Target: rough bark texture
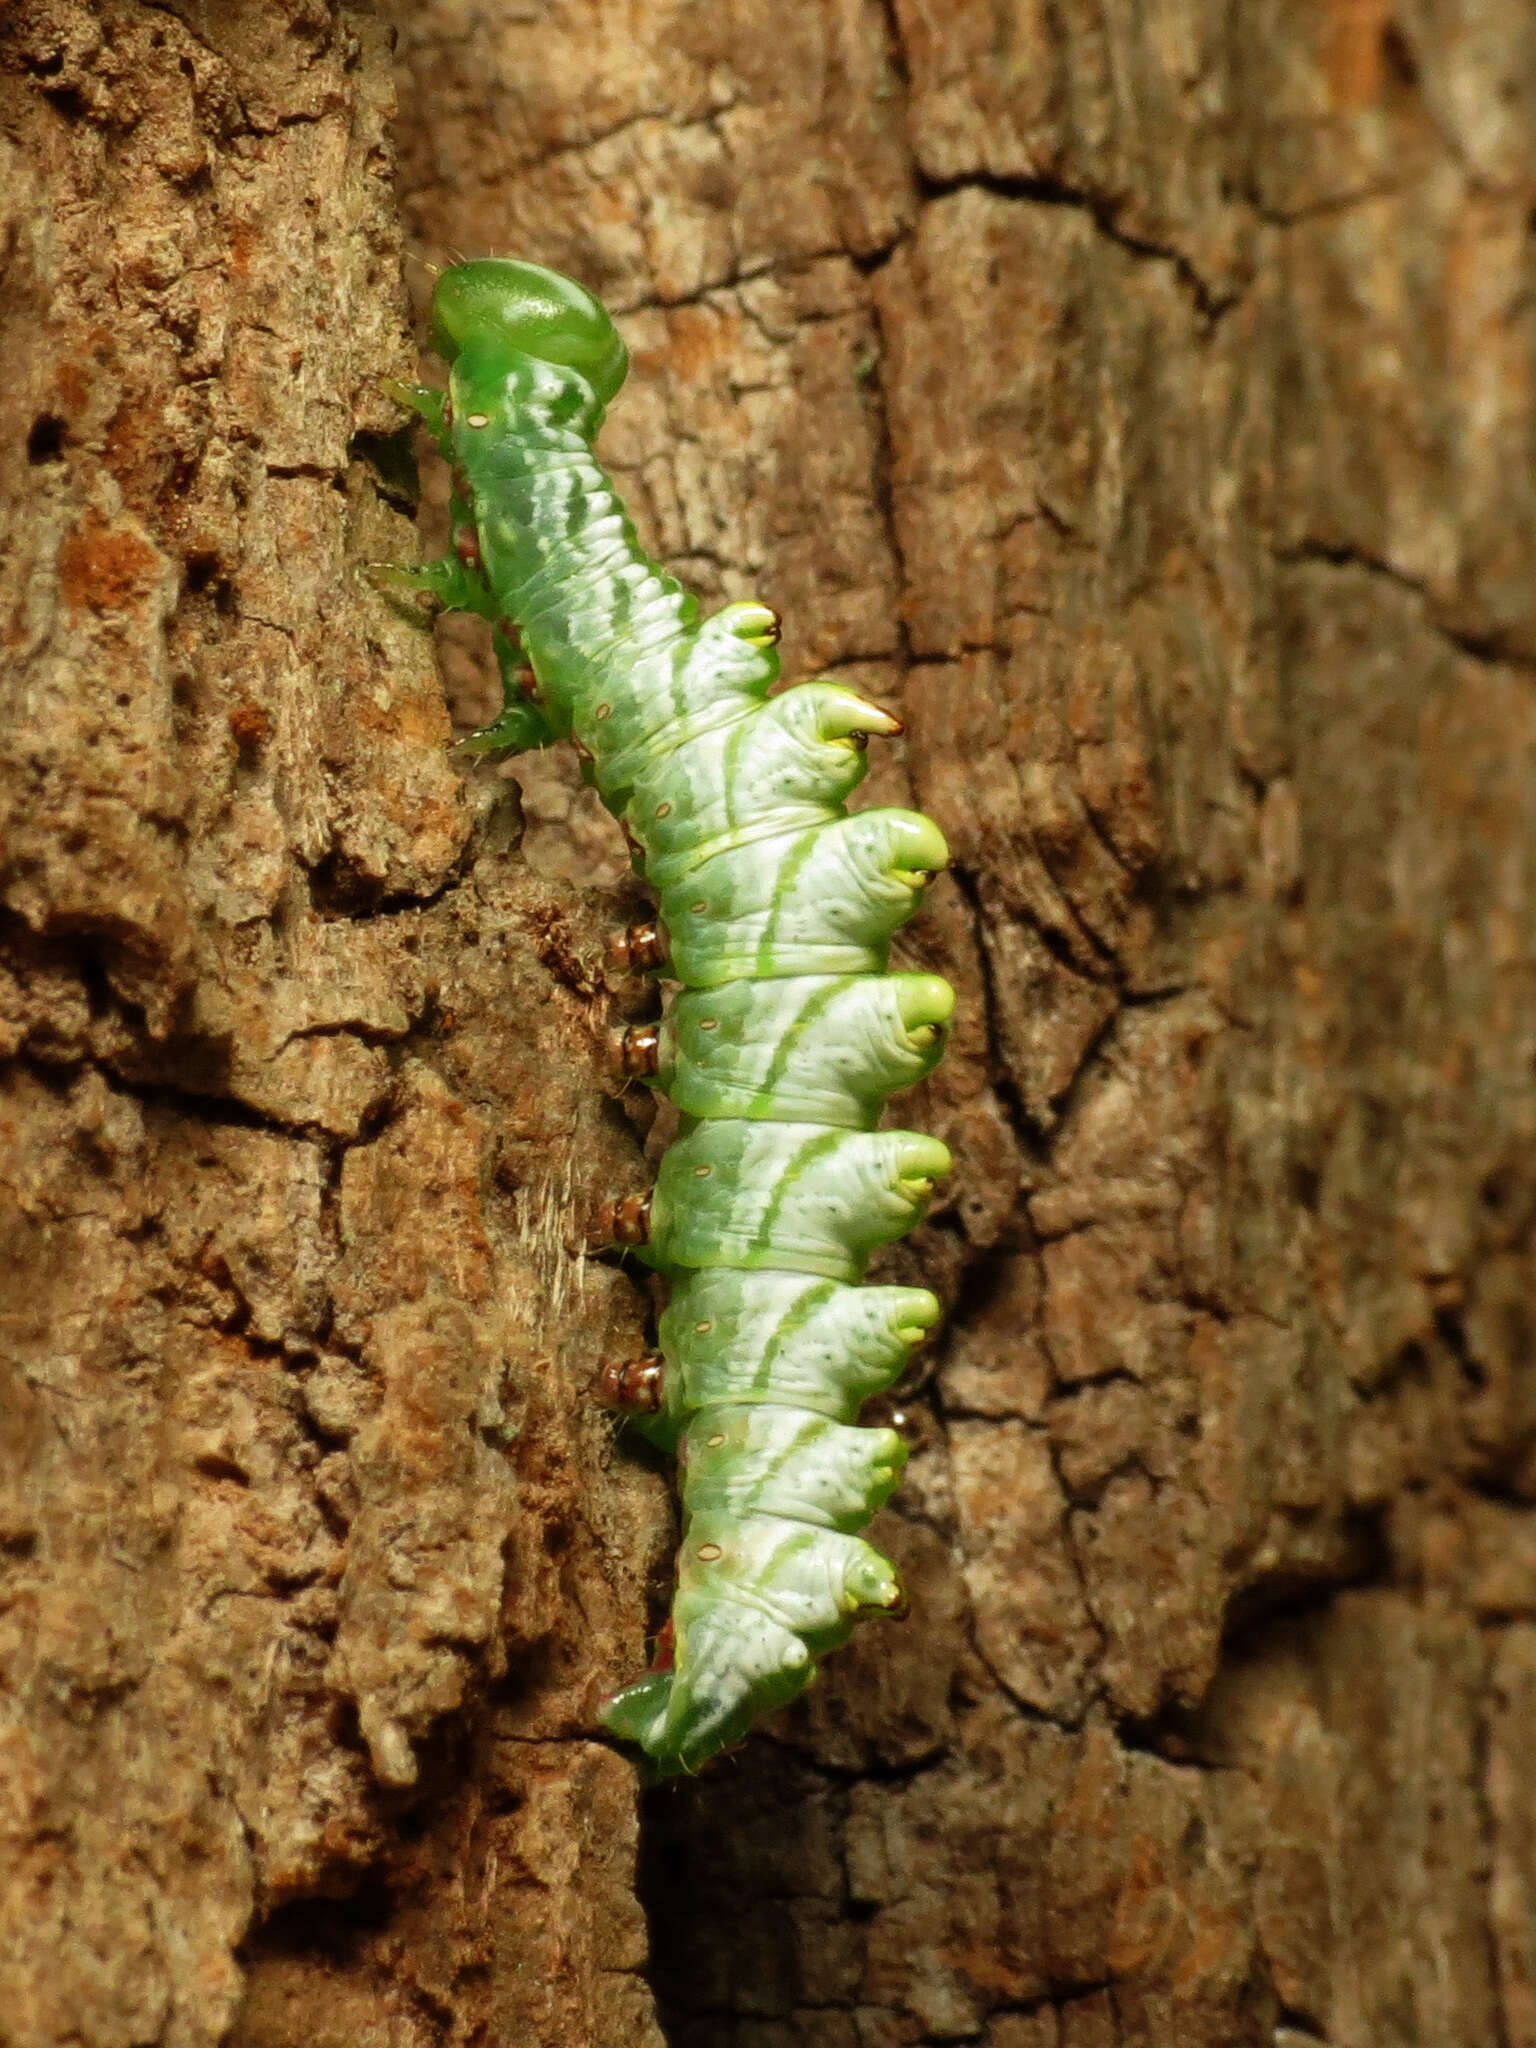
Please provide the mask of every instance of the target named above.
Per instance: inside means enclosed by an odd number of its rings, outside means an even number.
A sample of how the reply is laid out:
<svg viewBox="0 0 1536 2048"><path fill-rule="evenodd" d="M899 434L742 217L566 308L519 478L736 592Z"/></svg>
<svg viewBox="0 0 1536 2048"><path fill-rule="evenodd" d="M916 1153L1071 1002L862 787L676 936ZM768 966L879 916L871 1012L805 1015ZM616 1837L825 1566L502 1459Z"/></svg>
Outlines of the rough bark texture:
<svg viewBox="0 0 1536 2048"><path fill-rule="evenodd" d="M7 2048L438 2048L889 2048L965 2039L994 2048L1536 2048L1536 698L1535 29L1520 0L1095 10L1020 0L397 1L394 22L312 0L19 0L0 29L0 176L8 371L0 396L6 715L0 727L4 1394L0 2031ZM645 1107L604 1093L601 933L635 906L611 833L563 759L461 776L427 636L358 585L356 560L412 552L408 444L377 384L413 361L399 274L400 220L420 254L517 252L573 270L621 311L637 368L605 443L649 538L702 592L778 604L792 674L830 666L906 713L871 798L918 801L945 825L957 864L905 951L956 979L965 1007L948 1064L902 1117L949 1139L961 1160L945 1206L891 1264L942 1289L952 1320L899 1405L915 1442L910 1479L877 1531L912 1581L914 1617L839 1656L813 1700L698 1781L651 1797L637 1882L630 1767L589 1737L596 1697L641 1664L671 1541L666 1491L585 1403L595 1360L638 1339L645 1305L622 1273L577 1256L595 1201L645 1178ZM485 649L460 624L438 634L460 721L485 712Z"/></svg>

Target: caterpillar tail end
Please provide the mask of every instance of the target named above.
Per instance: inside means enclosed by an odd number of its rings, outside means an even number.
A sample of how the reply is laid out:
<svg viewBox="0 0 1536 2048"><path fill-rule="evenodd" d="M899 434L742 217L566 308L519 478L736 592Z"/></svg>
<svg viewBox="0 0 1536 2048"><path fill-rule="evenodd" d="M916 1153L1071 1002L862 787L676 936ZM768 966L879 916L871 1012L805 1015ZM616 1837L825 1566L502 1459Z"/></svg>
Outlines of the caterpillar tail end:
<svg viewBox="0 0 1536 2048"><path fill-rule="evenodd" d="M604 1728L642 1751L641 1772L647 1784L697 1772L714 1756L741 1741L763 1715L791 1702L814 1680L817 1662L801 1637L755 1610L725 1603L697 1616L681 1634L676 1664L653 1670L608 1700L600 1715Z"/></svg>
<svg viewBox="0 0 1536 2048"><path fill-rule="evenodd" d="M679 1776L694 1776L715 1756L741 1742L765 1712L788 1703L815 1677L816 1663L807 1656L804 1668L789 1675L774 1697L741 1702L734 1712L723 1718L715 1708L680 1692L674 1672L651 1672L610 1698L599 1712L600 1723L608 1732L641 1752L636 1762L645 1788Z"/></svg>
<svg viewBox="0 0 1536 2048"><path fill-rule="evenodd" d="M607 1700L598 1714L602 1726L612 1735L640 1750L639 1767L643 1784L649 1786L689 1771L679 1751L665 1744L664 1735L674 1680L671 1671L651 1672Z"/></svg>

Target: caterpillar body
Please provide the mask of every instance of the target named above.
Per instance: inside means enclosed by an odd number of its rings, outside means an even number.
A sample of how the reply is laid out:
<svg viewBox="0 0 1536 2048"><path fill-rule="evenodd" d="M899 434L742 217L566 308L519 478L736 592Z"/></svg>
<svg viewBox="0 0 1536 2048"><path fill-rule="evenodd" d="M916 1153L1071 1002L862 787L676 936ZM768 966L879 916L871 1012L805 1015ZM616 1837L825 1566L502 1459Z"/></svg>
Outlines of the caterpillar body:
<svg viewBox="0 0 1536 2048"><path fill-rule="evenodd" d="M604 1726L643 1750L652 1777L693 1770L803 1688L860 1617L904 1610L895 1568L857 1534L896 1486L907 1452L895 1431L854 1426L863 1400L892 1382L940 1309L924 1289L860 1285L870 1252L913 1227L950 1155L934 1137L876 1127L887 1095L924 1077L940 1058L954 991L937 975L887 972L889 942L948 855L936 825L900 808L846 812L870 736L901 730L893 717L831 681L808 682L778 694L777 617L761 603L733 602L711 616L646 554L591 444L628 367L626 349L602 306L577 284L531 263L487 259L445 271L433 296L433 345L449 365L449 392L394 387L427 423L454 467L455 547L443 561L382 575L490 618L506 687L504 713L471 744L496 753L572 738L605 805L621 822L659 899L660 924L629 951L682 986L662 1022L623 1034L624 1067L646 1073L682 1113L649 1202L608 1205L613 1232L670 1281L656 1357L604 1369L602 1387L679 1460L684 1521L675 1603L651 1670L606 1703Z"/></svg>

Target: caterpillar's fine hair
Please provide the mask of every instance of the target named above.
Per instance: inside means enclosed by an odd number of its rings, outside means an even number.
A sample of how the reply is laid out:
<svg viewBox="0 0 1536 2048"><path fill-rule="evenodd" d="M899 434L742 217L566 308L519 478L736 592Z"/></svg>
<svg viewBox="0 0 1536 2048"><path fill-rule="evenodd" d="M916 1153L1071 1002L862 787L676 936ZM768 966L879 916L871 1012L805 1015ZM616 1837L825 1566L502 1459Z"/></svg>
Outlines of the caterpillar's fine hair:
<svg viewBox="0 0 1536 2048"><path fill-rule="evenodd" d="M437 282L433 342L450 367L449 394L399 387L455 465L455 548L444 561L389 576L492 619L507 690L503 715L475 739L481 751L507 751L571 737L605 805L622 823L659 898L661 927L636 939L629 956L683 985L663 1022L624 1034L624 1065L649 1074L682 1114L650 1202L609 1205L612 1230L671 1282L656 1358L604 1370L606 1394L678 1455L685 1522L674 1607L652 1670L607 1702L604 1725L644 1750L653 1776L692 1769L802 1690L860 1616L902 1610L895 1569L857 1534L896 1486L906 1450L893 1430L853 1427L862 1401L891 1383L940 1310L926 1290L860 1284L870 1252L912 1228L950 1157L934 1137L875 1127L885 1098L935 1066L955 996L937 975L887 972L889 942L948 853L928 818L900 809L844 810L863 773L866 737L900 730L897 720L836 683L810 682L776 695L778 620L763 604L734 602L711 616L646 554L590 443L628 370L626 349L602 306L574 282L532 264L495 260L460 264Z"/></svg>

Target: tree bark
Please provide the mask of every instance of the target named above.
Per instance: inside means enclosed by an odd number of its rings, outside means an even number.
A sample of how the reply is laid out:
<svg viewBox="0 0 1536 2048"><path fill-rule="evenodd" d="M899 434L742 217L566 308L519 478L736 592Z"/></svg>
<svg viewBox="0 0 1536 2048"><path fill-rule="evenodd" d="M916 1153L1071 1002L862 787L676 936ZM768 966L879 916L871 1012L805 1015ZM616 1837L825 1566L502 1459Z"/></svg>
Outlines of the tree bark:
<svg viewBox="0 0 1536 2048"><path fill-rule="evenodd" d="M0 1267L7 1375L0 1488L0 2041L7 2047L899 2048L962 2039L993 2048L1536 2048L1536 1257L1536 477L1532 469L1536 39L1519 1L1226 10L1183 0L1105 14L1014 0L391 2L379 15L318 0L19 0L0 27L0 178L7 341L0 465L7 714L0 728ZM605 1081L603 933L640 904L614 833L564 756L461 771L429 634L360 583L359 561L416 553L412 449L380 380L413 373L401 230L418 257L515 252L575 273L617 310L636 363L603 445L651 545L707 599L760 596L783 611L790 675L829 668L904 713L869 790L937 816L956 862L902 948L962 991L950 1058L900 1118L949 1140L959 1164L942 1206L888 1267L945 1295L947 1327L897 1396L913 1463L876 1533L912 1586L913 1617L840 1653L809 1700L699 1779L637 1800L630 1765L593 1735L598 1698L640 1668L668 1578L668 1489L590 1407L597 1361L642 1342L647 1302L622 1271L581 1255L596 1202L645 1181L648 1109ZM454 720L488 710L484 639L461 619L436 634Z"/></svg>

